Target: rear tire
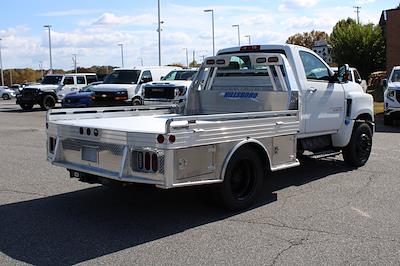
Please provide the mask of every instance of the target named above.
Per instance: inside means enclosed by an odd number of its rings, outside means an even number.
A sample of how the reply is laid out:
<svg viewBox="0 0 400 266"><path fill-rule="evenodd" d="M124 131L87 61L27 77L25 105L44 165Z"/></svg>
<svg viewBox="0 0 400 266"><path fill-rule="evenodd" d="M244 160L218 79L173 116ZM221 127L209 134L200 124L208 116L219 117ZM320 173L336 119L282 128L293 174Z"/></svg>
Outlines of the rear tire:
<svg viewBox="0 0 400 266"><path fill-rule="evenodd" d="M365 165L369 158L372 148L372 132L370 126L366 123L362 123L360 124L355 124L350 142L343 150L343 157L345 162L349 165L355 167L360 167Z"/></svg>
<svg viewBox="0 0 400 266"><path fill-rule="evenodd" d="M142 101L141 100L136 98L137 99L133 99L132 101L132 105L134 106L138 106L142 105Z"/></svg>
<svg viewBox="0 0 400 266"><path fill-rule="evenodd" d="M40 105L42 109L46 111L54 107L56 103L56 99L51 95L45 95L42 100Z"/></svg>
<svg viewBox="0 0 400 266"><path fill-rule="evenodd" d="M20 106L24 111L28 111L32 110L33 106L33 104L23 103L25 104L20 104Z"/></svg>
<svg viewBox="0 0 400 266"><path fill-rule="evenodd" d="M217 187L217 198L222 205L224 207L232 211L240 211L249 208L257 198L263 187L263 182L265 173L262 160L254 149L248 147L244 147L235 152L235 153L230 160L227 167L223 183Z"/></svg>
<svg viewBox="0 0 400 266"><path fill-rule="evenodd" d="M3 100L9 100L12 98L6 93L5 92L2 96Z"/></svg>
<svg viewBox="0 0 400 266"><path fill-rule="evenodd" d="M388 115L384 115L384 125L391 126L393 125L393 119Z"/></svg>

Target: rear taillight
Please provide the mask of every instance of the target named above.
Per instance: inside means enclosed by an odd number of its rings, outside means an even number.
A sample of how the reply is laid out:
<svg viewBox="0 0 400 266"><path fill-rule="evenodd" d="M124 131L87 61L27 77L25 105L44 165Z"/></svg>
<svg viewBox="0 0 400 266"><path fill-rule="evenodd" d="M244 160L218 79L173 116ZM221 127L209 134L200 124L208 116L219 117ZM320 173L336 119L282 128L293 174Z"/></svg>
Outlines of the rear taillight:
<svg viewBox="0 0 400 266"><path fill-rule="evenodd" d="M133 151L132 154L132 160L131 164L132 170L139 172L152 173L158 173L160 168L160 164L159 162L160 158L157 152L146 151L146 152L137 151Z"/></svg>
<svg viewBox="0 0 400 266"><path fill-rule="evenodd" d="M153 153L152 156L151 163L151 167L153 172L157 172L158 170L158 158L157 154Z"/></svg>
<svg viewBox="0 0 400 266"><path fill-rule="evenodd" d="M144 163L145 167L145 170L149 171L150 169L150 163L151 165L150 157L150 153L148 152L146 152L144 157L145 157Z"/></svg>
<svg viewBox="0 0 400 266"><path fill-rule="evenodd" d="M143 154L142 152L138 152L137 155L137 168L140 170L144 169L143 168Z"/></svg>

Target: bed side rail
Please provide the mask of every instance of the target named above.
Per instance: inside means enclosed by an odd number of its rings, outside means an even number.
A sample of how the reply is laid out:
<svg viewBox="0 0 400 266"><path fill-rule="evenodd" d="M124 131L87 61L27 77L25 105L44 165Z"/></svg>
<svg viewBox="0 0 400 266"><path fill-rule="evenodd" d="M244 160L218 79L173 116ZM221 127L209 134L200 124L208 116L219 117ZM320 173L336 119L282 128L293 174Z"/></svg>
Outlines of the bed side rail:
<svg viewBox="0 0 400 266"><path fill-rule="evenodd" d="M131 106L109 107L83 108L57 109L52 109L47 112L47 121L70 120L82 119L105 118L117 117L132 116L146 115L159 114L168 114L172 113L177 109L176 105L167 104L163 105L143 106Z"/></svg>

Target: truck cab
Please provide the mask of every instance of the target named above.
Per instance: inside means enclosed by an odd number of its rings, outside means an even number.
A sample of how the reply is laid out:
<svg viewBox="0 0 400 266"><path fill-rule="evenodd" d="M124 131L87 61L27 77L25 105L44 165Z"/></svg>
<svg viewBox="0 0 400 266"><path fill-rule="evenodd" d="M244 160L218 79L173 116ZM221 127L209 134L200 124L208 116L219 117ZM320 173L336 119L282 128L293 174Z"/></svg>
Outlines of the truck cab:
<svg viewBox="0 0 400 266"><path fill-rule="evenodd" d="M389 79L384 81L385 85L384 98L384 125L393 125L394 120L400 119L400 66L395 66L391 72Z"/></svg>

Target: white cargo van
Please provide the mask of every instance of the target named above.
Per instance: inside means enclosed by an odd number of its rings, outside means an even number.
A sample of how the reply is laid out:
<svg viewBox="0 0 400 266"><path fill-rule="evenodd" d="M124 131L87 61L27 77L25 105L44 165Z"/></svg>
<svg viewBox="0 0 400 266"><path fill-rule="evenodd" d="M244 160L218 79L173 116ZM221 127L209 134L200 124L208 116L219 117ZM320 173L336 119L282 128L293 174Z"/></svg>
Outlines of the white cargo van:
<svg viewBox="0 0 400 266"><path fill-rule="evenodd" d="M110 74L106 78L102 84L96 86L102 88L121 88L126 89L128 93L128 97L129 101L131 101L133 105L140 105L143 103L141 89L141 85L150 82L155 81L159 81L170 72L174 70L181 69L180 67L172 67L164 66L160 67L156 66L157 67L144 67L124 68L120 68L116 69Z"/></svg>

